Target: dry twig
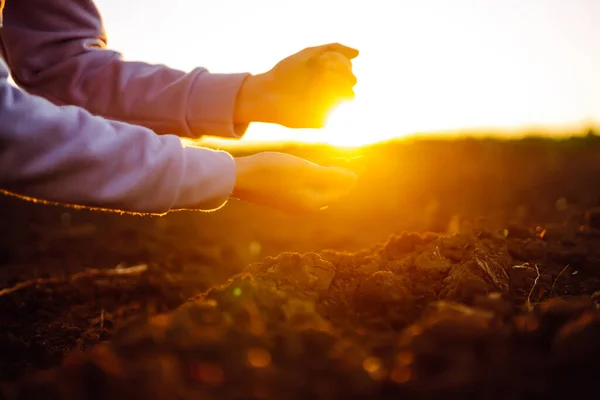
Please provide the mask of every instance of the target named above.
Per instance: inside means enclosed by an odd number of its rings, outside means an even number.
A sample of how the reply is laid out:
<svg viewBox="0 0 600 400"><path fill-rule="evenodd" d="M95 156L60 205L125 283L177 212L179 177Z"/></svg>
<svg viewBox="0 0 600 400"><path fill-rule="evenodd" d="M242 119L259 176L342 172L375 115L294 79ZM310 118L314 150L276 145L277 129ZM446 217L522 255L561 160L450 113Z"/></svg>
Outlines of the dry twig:
<svg viewBox="0 0 600 400"><path fill-rule="evenodd" d="M12 287L0 290L0 297L5 296L23 289L28 288L33 286L59 283L67 281L75 281L85 277L95 276L104 277L141 274L147 270L147 265L143 264L141 265L124 268L118 265L116 269L100 270L94 269L74 274L66 278L38 278L18 283Z"/></svg>

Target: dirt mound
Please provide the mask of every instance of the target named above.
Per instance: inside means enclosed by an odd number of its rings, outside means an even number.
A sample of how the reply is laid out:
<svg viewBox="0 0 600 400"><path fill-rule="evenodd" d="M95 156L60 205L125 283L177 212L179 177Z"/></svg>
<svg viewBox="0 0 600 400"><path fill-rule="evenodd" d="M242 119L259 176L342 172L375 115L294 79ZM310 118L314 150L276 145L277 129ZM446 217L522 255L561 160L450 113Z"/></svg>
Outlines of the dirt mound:
<svg viewBox="0 0 600 400"><path fill-rule="evenodd" d="M151 315L175 309L195 292L189 290L190 282L182 282L180 276L169 274L166 270L144 265L110 270L91 270L63 278L36 279L24 282L8 289L0 290L0 311L2 326L0 333L0 376L3 380L18 377L28 370L54 366L60 362L65 353L74 349L83 350L108 338L118 324L135 315Z"/></svg>
<svg viewBox="0 0 600 400"><path fill-rule="evenodd" d="M135 319L115 333L110 340L86 353L77 352L67 357L62 367L32 377L10 391L17 398L112 399L141 398L152 399L191 398L218 399L397 398L402 395L412 398L482 397L491 398L557 398L582 394L593 387L595 371L600 370L600 294L600 233L592 226L565 225L535 229L516 225L500 232L484 231L453 235L404 233L373 249L354 254L329 251L303 254L287 253L253 264L225 284L206 291L171 313ZM3 304L19 292L0 298Z"/></svg>

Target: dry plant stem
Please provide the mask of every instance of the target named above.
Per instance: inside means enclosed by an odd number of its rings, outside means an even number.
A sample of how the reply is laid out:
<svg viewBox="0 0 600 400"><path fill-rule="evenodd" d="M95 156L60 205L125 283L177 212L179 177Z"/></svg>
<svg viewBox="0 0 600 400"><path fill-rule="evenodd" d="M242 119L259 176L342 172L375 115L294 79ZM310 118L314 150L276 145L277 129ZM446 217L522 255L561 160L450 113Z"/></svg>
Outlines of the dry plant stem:
<svg viewBox="0 0 600 400"><path fill-rule="evenodd" d="M554 281L550 292L550 298L552 298L555 286L557 282L564 272L568 269L570 265L568 263L561 271Z"/></svg>
<svg viewBox="0 0 600 400"><path fill-rule="evenodd" d="M531 307L531 297L536 286L540 277L540 272L538 266L538 264L535 264L535 270L536 268L537 275L531 288L527 298L527 306L530 307Z"/></svg>
<svg viewBox="0 0 600 400"><path fill-rule="evenodd" d="M118 268L107 270L100 270L94 269L74 274L66 278L37 278L21 282L11 287L0 290L0 297L7 295L32 286L40 285L63 282L66 280L75 281L81 278L95 275L102 277L129 275L141 274L147 270L147 265L144 264L126 268Z"/></svg>
<svg viewBox="0 0 600 400"><path fill-rule="evenodd" d="M485 260L478 258L480 257L474 257L478 265L490 278L498 288L504 292L508 291L508 284L504 284L498 280L492 270L490 266ZM502 273L508 283L509 280L508 274L506 272L502 267L496 264L491 266L495 266L494 270Z"/></svg>

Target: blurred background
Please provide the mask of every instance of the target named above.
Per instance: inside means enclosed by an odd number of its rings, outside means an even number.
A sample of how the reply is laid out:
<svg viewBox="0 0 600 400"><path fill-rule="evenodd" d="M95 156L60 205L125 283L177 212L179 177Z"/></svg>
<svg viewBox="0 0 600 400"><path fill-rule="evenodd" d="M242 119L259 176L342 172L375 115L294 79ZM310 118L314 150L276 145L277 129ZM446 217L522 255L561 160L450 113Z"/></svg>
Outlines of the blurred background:
<svg viewBox="0 0 600 400"><path fill-rule="evenodd" d="M408 135L453 131L464 131L514 135L533 130L554 134L600 123L600 2L593 0L454 0L400 0L396 1L316 0L292 1L270 0L227 0L217 1L173 0L169 2L154 0L96 0L105 20L110 47L123 53L126 59L162 63L186 71L201 65L214 72L264 72L285 57L303 48L330 42L339 42L360 49L361 55L353 62L358 81L355 101L343 105L331 115L328 127L322 131L293 131L263 124L252 125L243 141L287 140L330 143L340 145L355 145Z"/></svg>

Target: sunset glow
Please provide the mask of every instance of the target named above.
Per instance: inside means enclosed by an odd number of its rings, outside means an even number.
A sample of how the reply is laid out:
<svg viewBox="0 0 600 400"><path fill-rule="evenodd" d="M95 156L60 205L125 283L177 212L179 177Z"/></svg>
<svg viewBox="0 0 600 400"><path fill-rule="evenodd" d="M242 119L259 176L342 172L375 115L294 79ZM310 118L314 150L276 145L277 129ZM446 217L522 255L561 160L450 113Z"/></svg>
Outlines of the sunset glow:
<svg viewBox="0 0 600 400"><path fill-rule="evenodd" d="M290 2L271 0L210 2L189 0L174 0L166 8L151 0L130 0L123 2L98 0L109 35L109 46L122 52L126 58L166 64L186 71L201 65L214 72L264 72L282 58L305 47L330 42L339 42L358 48L362 54L353 62L358 81L355 100L342 105L332 112L327 127L321 130L292 130L265 124L252 124L243 141L291 140L309 142L323 142L352 146L421 132L479 128L516 128L529 126L590 125L600 123L600 28L596 18L600 13L600 2L589 0L560 1L556 0L492 0L484 2L473 0L407 0L396 2L377 0L368 3L342 0Z"/></svg>

